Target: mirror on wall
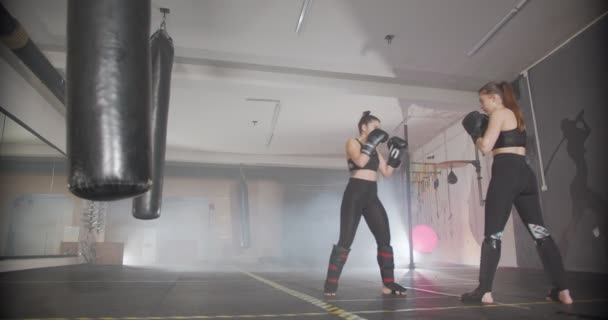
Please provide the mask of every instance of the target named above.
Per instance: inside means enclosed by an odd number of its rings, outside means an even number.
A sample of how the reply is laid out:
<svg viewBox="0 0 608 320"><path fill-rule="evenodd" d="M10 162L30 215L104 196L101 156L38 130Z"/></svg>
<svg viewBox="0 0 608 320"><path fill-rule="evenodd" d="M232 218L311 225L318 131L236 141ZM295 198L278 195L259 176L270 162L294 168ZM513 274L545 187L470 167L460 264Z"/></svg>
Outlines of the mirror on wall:
<svg viewBox="0 0 608 320"><path fill-rule="evenodd" d="M65 164L65 156L62 151L51 145L33 131L9 115L0 111L0 257L5 259L9 258L58 256L66 255L65 243L78 241L79 218L77 210L81 202L70 194L66 187Z"/></svg>

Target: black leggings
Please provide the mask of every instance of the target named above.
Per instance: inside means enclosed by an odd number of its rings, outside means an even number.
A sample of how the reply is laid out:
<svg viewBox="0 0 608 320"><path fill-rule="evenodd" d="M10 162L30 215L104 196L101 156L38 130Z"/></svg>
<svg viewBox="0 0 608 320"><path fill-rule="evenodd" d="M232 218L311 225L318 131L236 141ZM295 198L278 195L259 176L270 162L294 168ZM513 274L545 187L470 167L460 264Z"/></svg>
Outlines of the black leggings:
<svg viewBox="0 0 608 320"><path fill-rule="evenodd" d="M526 162L524 156L509 153L495 155L492 167L492 176L487 193L485 208L485 226L484 233L485 237L482 248L480 271L480 287L485 291L491 291L494 275L499 261L502 233L510 215L511 210L514 204L521 219L536 242L539 255L546 271L555 287L562 289L566 288L564 268L560 252L544 224L540 203L537 180L535 174Z"/></svg>
<svg viewBox="0 0 608 320"><path fill-rule="evenodd" d="M341 207L340 228L340 233L338 246L349 249L353 243L357 228L362 215L375 238L378 246L379 247L390 245L390 229L387 214L377 195L377 183L374 181L369 181L355 178L351 178L349 181L343 196Z"/></svg>
<svg viewBox="0 0 608 320"><path fill-rule="evenodd" d="M530 225L545 227L542 215L536 177L533 171L527 164L524 156L509 153L495 155L492 167L492 177L488 188L485 207L485 225L484 234L486 238L503 231L508 220L513 206L514 205L523 223L527 226L530 232Z"/></svg>

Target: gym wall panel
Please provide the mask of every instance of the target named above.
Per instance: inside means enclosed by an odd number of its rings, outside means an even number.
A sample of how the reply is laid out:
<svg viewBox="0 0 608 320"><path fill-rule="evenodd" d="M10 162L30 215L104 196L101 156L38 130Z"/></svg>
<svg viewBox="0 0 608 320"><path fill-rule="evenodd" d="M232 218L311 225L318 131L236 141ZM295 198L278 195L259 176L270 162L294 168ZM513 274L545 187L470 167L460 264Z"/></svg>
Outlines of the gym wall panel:
<svg viewBox="0 0 608 320"><path fill-rule="evenodd" d="M80 207L80 199L70 194L65 186L66 177L63 166L59 158L54 163L43 164L39 160L27 166L23 160L18 169L7 160L0 161L0 255L32 255L31 248L25 248L27 251L11 253L8 242L12 219L14 222L16 212L25 210L24 214L46 214L51 212L65 213L70 220L63 221L63 227L79 226L79 212L75 209ZM64 232L59 235L54 233L61 238L53 239L51 244L52 248L46 248L44 252L37 252L36 255L53 254L59 254L58 249L59 244L63 240ZM14 226L20 229L12 232L24 232L31 233L31 237L26 235L19 235L26 241L28 237L33 238L40 236L34 230L25 225L20 227ZM41 195L44 205L42 206L34 199L35 195ZM51 231L52 226L46 224L44 231ZM48 209L43 212L30 212L34 210L40 211L44 208ZM58 212L70 209L70 212ZM54 174L52 166L56 165Z"/></svg>
<svg viewBox="0 0 608 320"><path fill-rule="evenodd" d="M278 263L299 268L305 267L324 272L332 244L338 240L341 197L349 179L345 164L342 170L263 167L242 167L248 185L250 205L251 248L240 248L240 206L238 202L239 167L215 166L202 166L198 164L169 163L165 171L164 201L160 219L143 222L132 217L130 199L108 203L105 229L98 237L98 241L125 243L125 264L200 266L232 262L274 267ZM23 193L53 193L66 196L74 201L72 226L79 226L84 202L69 193L66 187L65 166L58 158L54 178L50 175L53 167L52 160L38 159L20 159L16 162L4 163L0 168L0 201L3 206L11 199ZM379 194L389 217L397 267L406 267L408 260L406 214L403 208L403 195L398 175L379 181ZM363 220L357 234L348 268L376 267L376 242ZM4 216L0 216L1 227L7 226ZM4 234L9 231L0 231L0 245Z"/></svg>
<svg viewBox="0 0 608 320"><path fill-rule="evenodd" d="M608 15L604 17L529 70L530 89L538 126L538 136L548 190L541 194L545 221L561 250L567 270L608 272L608 156L606 148L606 138L608 137L606 91L608 87L608 40ZM541 267L533 245L522 240L529 237L525 228L517 226L516 233L518 238L517 251L518 264L527 267ZM528 132L534 142L528 90L525 78L520 78L521 101L528 125ZM540 179L536 145L529 144L530 157Z"/></svg>
<svg viewBox="0 0 608 320"><path fill-rule="evenodd" d="M447 128L430 141L414 151L412 158L412 206L413 226L424 225L431 227L437 233L438 241L435 251L418 254L418 263L433 262L478 265L483 238L484 218L484 208L480 203L475 167L469 164L463 167L456 167L452 169L458 180L455 184L448 184L447 179L450 169L437 169L434 176L432 163L456 160L475 160L475 150L471 140L458 121ZM514 220L512 216L507 223L504 232L500 266L516 266L514 233L513 228ZM490 177L492 157L480 154L482 185L482 197L485 198ZM435 189L435 177L438 183Z"/></svg>

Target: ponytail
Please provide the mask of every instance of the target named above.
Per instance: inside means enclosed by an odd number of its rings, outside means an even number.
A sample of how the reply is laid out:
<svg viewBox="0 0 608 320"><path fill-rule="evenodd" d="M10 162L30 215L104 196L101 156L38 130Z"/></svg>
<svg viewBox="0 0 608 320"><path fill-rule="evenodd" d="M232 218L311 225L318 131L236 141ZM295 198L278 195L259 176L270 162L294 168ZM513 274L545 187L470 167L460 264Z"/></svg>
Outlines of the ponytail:
<svg viewBox="0 0 608 320"><path fill-rule="evenodd" d="M525 131L525 126L523 116L521 109L518 104L514 94L513 89L508 82L502 82L501 87L503 94L502 98L503 100L503 104L514 113L517 120L518 126L519 131Z"/></svg>
<svg viewBox="0 0 608 320"><path fill-rule="evenodd" d="M519 131L525 131L525 126L523 114L514 94L513 89L508 82L490 82L483 86L479 91L480 94L496 94L500 96L502 100L505 107L511 110L514 114L516 118Z"/></svg>

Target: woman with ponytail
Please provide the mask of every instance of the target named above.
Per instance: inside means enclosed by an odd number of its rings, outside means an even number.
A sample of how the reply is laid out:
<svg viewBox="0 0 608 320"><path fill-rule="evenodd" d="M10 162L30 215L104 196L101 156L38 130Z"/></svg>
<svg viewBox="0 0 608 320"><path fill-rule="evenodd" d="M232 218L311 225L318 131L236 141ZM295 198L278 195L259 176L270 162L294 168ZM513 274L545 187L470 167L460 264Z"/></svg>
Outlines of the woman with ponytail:
<svg viewBox="0 0 608 320"><path fill-rule="evenodd" d="M471 136L475 144L484 154L492 152L494 159L492 166L492 175L486 196L484 238L482 245L479 278L479 285L476 289L461 296L462 302L493 303L492 293L492 284L500 257L502 234L513 205L536 243L537 250L545 270L552 282L552 287L547 295L547 299L567 304L573 303L567 286L564 267L560 252L544 223L541 210L536 176L525 160L526 148L526 128L521 110L514 96L511 86L506 82L489 82L478 91L482 110L488 115L473 111L464 118L462 123L465 129Z"/></svg>

